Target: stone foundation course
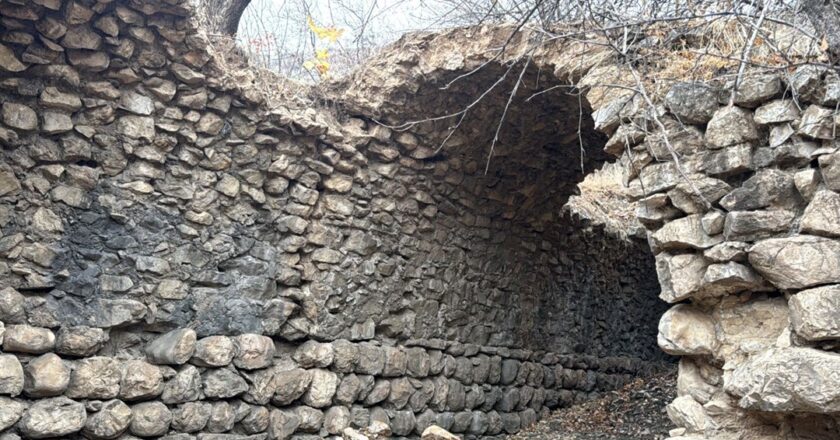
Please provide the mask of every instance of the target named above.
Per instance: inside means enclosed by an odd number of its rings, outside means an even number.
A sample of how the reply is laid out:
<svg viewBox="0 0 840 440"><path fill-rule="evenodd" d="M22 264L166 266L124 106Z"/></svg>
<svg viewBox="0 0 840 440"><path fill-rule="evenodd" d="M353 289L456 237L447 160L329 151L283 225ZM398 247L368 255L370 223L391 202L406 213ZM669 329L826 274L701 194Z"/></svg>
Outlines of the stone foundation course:
<svg viewBox="0 0 840 440"><path fill-rule="evenodd" d="M432 423L467 437L490 436L512 433L532 423L551 409L586 400L598 392L618 387L640 375L649 374L650 364L636 359L561 355L427 340L427 346L383 346L376 343L341 340L325 343L310 341L299 345L274 343L269 337L254 334L198 338L192 329L177 329L162 335L145 346L146 359L130 359L108 356L77 357L99 342L90 338L90 328L69 328L58 343L50 330L14 324L6 329L0 361L0 427L25 438L76 437L106 439L129 435L141 437L229 439L290 438L337 435L349 427L366 428L373 420L387 424L395 437L417 437Z"/></svg>

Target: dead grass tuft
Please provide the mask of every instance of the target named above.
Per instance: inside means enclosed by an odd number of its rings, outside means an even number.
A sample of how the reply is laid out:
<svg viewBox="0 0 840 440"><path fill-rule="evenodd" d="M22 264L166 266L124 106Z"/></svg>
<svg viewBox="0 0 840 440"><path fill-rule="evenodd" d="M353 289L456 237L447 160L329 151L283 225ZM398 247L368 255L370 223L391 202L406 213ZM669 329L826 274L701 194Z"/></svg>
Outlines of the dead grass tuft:
<svg viewBox="0 0 840 440"><path fill-rule="evenodd" d="M575 214L590 220L594 223L604 225L607 232L625 239L638 233L642 227L635 217L635 203L630 201L623 183L624 178L621 166L616 163L609 163L602 168L591 173L579 184L580 194L570 198L565 208Z"/></svg>

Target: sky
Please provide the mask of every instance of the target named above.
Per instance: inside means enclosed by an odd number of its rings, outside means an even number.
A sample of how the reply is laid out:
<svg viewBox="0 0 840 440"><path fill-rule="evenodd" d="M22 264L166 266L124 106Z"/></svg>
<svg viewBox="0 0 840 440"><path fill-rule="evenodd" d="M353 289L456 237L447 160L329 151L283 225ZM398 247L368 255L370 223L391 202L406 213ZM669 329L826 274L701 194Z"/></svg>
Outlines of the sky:
<svg viewBox="0 0 840 440"><path fill-rule="evenodd" d="M330 75L340 75L361 62L379 47L394 41L407 32L440 29L448 24L439 19L448 9L447 0L253 0L243 16L239 29L238 37L242 46L250 53L253 60L293 78L317 80L320 75L311 68L311 62L318 60L318 50L327 57ZM320 27L335 27L343 32L337 42L315 38L307 24L308 16Z"/></svg>

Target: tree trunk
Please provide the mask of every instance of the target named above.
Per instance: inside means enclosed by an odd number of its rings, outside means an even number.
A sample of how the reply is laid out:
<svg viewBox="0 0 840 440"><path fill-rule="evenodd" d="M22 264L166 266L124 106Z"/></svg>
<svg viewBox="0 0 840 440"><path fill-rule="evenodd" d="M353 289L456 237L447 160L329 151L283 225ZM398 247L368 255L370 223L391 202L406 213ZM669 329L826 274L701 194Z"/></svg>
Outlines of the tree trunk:
<svg viewBox="0 0 840 440"><path fill-rule="evenodd" d="M234 36L237 32L241 16L252 0L201 0L199 3L202 10L200 13L209 33Z"/></svg>
<svg viewBox="0 0 840 440"><path fill-rule="evenodd" d="M840 62L840 0L803 0L801 4L802 11L808 18L817 32L818 36L825 37L828 47L827 49L830 61L834 64Z"/></svg>

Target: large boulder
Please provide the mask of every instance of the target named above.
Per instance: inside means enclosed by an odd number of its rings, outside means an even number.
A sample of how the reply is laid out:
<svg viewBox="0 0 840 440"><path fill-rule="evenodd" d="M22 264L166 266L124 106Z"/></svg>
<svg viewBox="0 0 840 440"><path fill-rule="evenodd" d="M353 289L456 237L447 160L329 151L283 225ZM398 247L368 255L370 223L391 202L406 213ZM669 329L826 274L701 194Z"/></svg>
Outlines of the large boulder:
<svg viewBox="0 0 840 440"><path fill-rule="evenodd" d="M739 397L738 405L743 409L774 412L802 412L827 414L840 412L840 354L802 347L791 347L770 349L751 357L746 361L737 366L731 374L725 378L725 391Z"/></svg>
<svg viewBox="0 0 840 440"><path fill-rule="evenodd" d="M783 289L800 289L825 284L840 283L840 241L815 236L801 235L792 237L767 239L756 243L749 251L749 262L756 271L778 288Z"/></svg>
<svg viewBox="0 0 840 440"><path fill-rule="evenodd" d="M840 285L829 285L801 291L791 297L789 301L791 323L797 334L808 340L825 340L840 339Z"/></svg>

